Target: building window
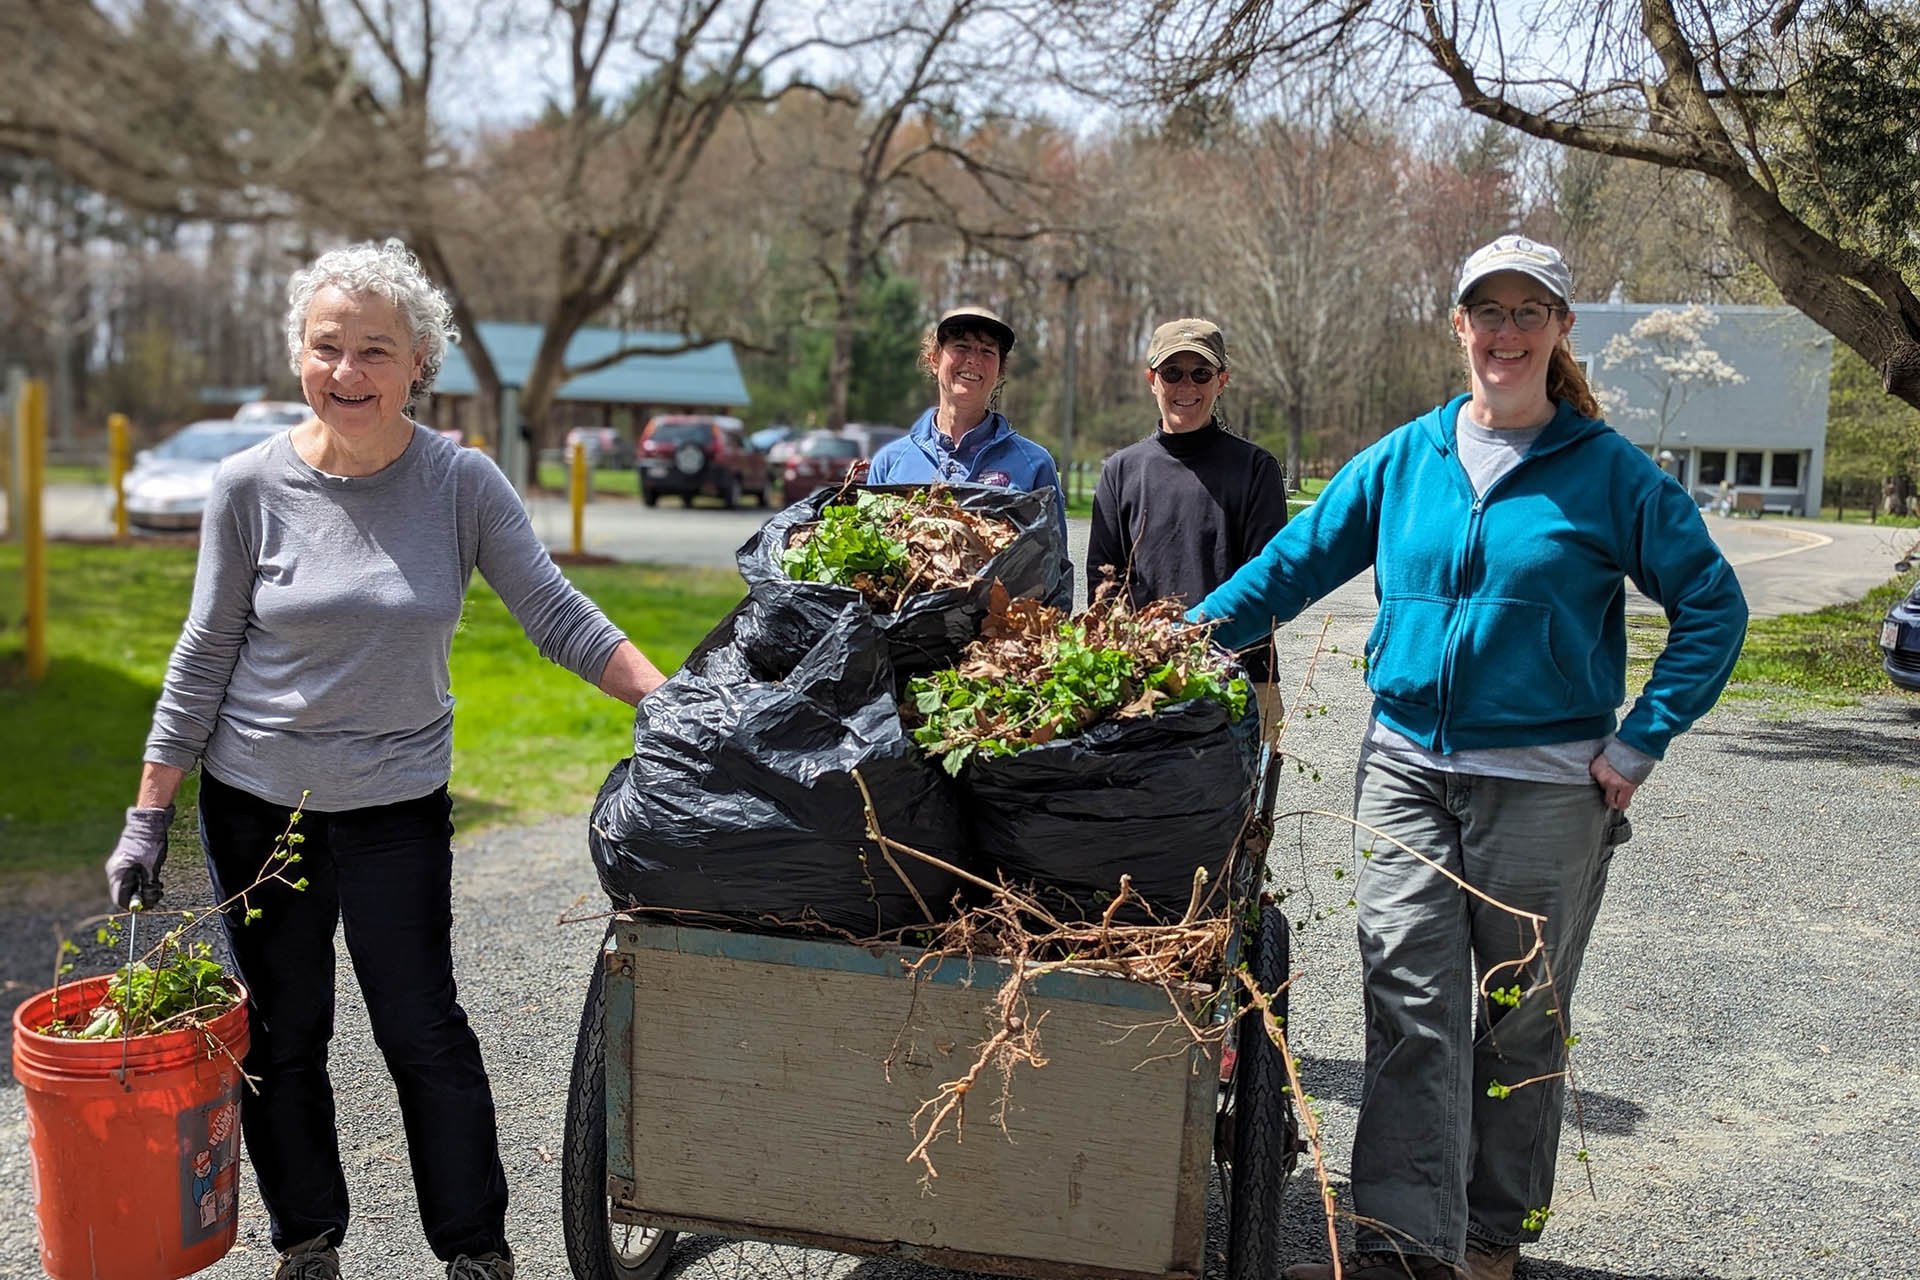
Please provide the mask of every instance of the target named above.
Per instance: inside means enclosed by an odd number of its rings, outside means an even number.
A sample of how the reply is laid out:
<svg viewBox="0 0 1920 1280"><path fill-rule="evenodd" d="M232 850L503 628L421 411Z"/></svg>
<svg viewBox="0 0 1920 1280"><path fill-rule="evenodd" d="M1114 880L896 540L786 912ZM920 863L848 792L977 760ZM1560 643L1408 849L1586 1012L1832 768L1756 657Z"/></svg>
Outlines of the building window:
<svg viewBox="0 0 1920 1280"><path fill-rule="evenodd" d="M1723 450L1704 450L1699 453L1698 477L1702 485L1718 485L1726 478L1727 462L1727 453Z"/></svg>
<svg viewBox="0 0 1920 1280"><path fill-rule="evenodd" d="M1788 453L1773 453L1771 463L1771 482L1772 487L1797 488L1800 483L1800 473L1801 455L1795 451Z"/></svg>
<svg viewBox="0 0 1920 1280"><path fill-rule="evenodd" d="M1742 451L1736 453L1734 483L1741 486L1759 486L1763 484L1763 469L1764 453L1756 451L1750 452Z"/></svg>

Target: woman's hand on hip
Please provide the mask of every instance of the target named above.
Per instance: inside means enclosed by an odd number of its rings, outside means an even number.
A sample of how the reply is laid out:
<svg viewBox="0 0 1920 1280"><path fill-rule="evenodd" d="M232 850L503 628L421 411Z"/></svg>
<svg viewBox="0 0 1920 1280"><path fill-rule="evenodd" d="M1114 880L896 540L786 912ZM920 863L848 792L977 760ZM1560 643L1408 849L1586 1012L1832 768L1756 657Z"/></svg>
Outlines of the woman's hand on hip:
<svg viewBox="0 0 1920 1280"><path fill-rule="evenodd" d="M1589 766L1590 775L1602 791L1610 808L1626 811L1639 785L1618 772L1602 753L1594 757Z"/></svg>

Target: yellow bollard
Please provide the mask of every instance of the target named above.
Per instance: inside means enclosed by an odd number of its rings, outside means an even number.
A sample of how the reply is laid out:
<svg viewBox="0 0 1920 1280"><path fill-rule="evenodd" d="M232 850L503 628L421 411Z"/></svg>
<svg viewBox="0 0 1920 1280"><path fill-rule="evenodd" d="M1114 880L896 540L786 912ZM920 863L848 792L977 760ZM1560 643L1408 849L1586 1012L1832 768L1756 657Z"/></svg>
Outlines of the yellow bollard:
<svg viewBox="0 0 1920 1280"><path fill-rule="evenodd" d="M569 485L572 525L572 552L576 557L584 554L584 512L587 491L588 471L585 442L576 440L570 448L570 481Z"/></svg>
<svg viewBox="0 0 1920 1280"><path fill-rule="evenodd" d="M114 499L115 539L125 540L129 533L129 524L123 485L129 462L129 423L125 414L113 413L108 416L110 483Z"/></svg>
<svg viewBox="0 0 1920 1280"><path fill-rule="evenodd" d="M25 609L25 654L27 678L36 683L45 677L48 664L46 644L48 593L44 514L45 446L47 396L44 382L34 378L24 383L18 403L16 419L21 507L20 531L23 541L23 593Z"/></svg>

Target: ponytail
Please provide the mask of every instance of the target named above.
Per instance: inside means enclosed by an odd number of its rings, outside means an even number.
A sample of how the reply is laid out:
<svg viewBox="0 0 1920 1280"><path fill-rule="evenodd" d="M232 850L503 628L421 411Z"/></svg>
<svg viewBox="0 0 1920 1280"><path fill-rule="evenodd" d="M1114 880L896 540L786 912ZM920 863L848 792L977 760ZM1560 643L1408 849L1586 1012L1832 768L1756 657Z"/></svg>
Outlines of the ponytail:
<svg viewBox="0 0 1920 1280"><path fill-rule="evenodd" d="M1552 351L1547 377L1546 390L1549 400L1569 402L1576 412L1585 418L1596 419L1601 418L1602 410L1581 366L1564 338Z"/></svg>

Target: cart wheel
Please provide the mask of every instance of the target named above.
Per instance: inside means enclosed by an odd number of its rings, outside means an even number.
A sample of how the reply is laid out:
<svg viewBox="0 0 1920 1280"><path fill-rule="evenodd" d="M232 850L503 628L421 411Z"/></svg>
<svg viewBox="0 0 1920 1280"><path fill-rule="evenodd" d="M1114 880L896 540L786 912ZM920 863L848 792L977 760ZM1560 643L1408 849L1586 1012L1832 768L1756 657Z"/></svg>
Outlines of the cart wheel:
<svg viewBox="0 0 1920 1280"><path fill-rule="evenodd" d="M603 966L597 951L575 1047L564 1133L565 1141L562 1176L563 1229L568 1256L575 1280L656 1280L666 1269L677 1233L612 1221L606 1191L606 1124Z"/></svg>
<svg viewBox="0 0 1920 1280"><path fill-rule="evenodd" d="M1239 1050L1234 1083L1231 1165L1228 1201L1228 1247L1226 1280L1269 1280L1278 1270L1276 1258L1286 1185L1294 1164L1296 1123L1282 1053L1252 1013L1238 1027ZM1278 991L1287 978L1290 964L1288 922L1280 906L1265 904L1247 945L1246 965L1255 984L1264 992ZM1275 1015L1285 1018L1285 993L1274 998Z"/></svg>

